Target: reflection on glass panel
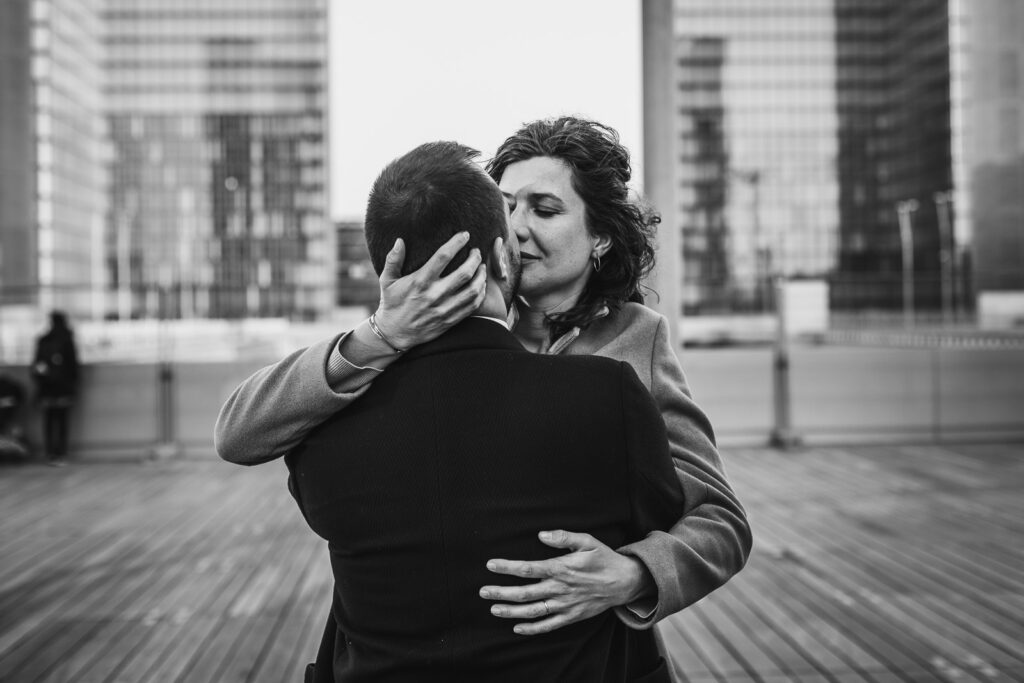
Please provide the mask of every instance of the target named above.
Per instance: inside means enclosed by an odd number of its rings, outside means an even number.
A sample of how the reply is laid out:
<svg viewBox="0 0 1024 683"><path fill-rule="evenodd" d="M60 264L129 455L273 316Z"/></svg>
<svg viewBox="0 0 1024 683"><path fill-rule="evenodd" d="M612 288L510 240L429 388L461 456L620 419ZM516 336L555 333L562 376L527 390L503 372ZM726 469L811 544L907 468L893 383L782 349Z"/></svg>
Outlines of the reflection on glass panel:
<svg viewBox="0 0 1024 683"><path fill-rule="evenodd" d="M835 230L835 219L824 225L811 221L806 189L816 197L836 195L835 146L822 141L836 139L837 120L832 85L835 81L833 15L814 3L687 2L677 1L677 83L681 93L679 181L683 189L684 305L688 313L767 310L771 276L781 268L791 273L814 266L818 275L828 272L836 259L817 241L807 239L816 230Z"/></svg>
<svg viewBox="0 0 1024 683"><path fill-rule="evenodd" d="M109 1L104 15L110 23L111 76L107 94L114 112L109 119L116 149L116 173L121 180L113 201L129 219L132 244L131 282L141 287L210 288L191 307L212 316L314 316L331 292L303 288L290 277L292 261L305 261L310 268L330 269L324 253L307 252L302 226L316 226L319 235L326 232L326 194L323 190L326 156L324 4L319 0L262 0L168 3ZM181 316L188 312L170 299L160 302L160 315ZM137 211L127 211L130 195L144 198ZM133 311L148 304L140 299L132 303Z"/></svg>
<svg viewBox="0 0 1024 683"><path fill-rule="evenodd" d="M951 188L949 24L945 4L927 1L815 0L674 0L676 131L679 142L680 227L683 236L685 309L690 313L769 310L770 280L777 275L824 278L831 282L833 307L899 307L901 291L864 285L870 280L883 280L900 268L900 248L895 211L896 202L917 197L921 205L913 224L918 306L938 303L938 216L932 196ZM1020 82L1017 46L977 57L990 60L973 95L1012 91ZM993 110L970 149L1015 149L1020 137L1020 115ZM985 25L963 21L981 33Z"/></svg>

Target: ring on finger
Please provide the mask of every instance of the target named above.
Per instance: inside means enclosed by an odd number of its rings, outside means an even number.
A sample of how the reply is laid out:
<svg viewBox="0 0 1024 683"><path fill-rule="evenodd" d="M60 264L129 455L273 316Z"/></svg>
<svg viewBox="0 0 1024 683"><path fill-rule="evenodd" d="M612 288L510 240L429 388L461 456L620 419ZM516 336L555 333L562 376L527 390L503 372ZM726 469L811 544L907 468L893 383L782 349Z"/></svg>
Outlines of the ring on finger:
<svg viewBox="0 0 1024 683"><path fill-rule="evenodd" d="M544 615L542 616L548 616L551 612L550 608L546 600L542 600L542 604L544 608Z"/></svg>

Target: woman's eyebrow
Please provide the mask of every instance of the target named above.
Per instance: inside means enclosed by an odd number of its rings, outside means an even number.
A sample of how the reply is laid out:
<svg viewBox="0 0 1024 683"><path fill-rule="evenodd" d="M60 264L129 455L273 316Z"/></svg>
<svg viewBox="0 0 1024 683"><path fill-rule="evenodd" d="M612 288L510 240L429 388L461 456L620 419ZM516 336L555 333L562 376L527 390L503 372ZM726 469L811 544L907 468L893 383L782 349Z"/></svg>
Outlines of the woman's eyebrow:
<svg viewBox="0 0 1024 683"><path fill-rule="evenodd" d="M555 202L560 205L563 203L561 198L555 194L543 192L535 192L527 194L527 197L530 202L535 202L543 200L547 200Z"/></svg>

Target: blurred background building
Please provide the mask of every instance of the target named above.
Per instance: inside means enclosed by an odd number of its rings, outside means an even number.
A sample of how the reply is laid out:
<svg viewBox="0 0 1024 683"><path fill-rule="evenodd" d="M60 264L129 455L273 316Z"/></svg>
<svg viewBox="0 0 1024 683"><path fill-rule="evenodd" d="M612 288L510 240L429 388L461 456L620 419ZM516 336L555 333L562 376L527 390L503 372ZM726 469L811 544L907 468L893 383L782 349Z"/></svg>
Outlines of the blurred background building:
<svg viewBox="0 0 1024 683"><path fill-rule="evenodd" d="M681 307L688 316L756 314L773 308L773 278L821 280L828 285L828 306L833 317L890 312L917 320L950 322L973 315L976 304L1024 319L1024 188L1021 124L1024 113L1024 2L954 0L781 0L769 3L746 0L658 0L645 4L645 13L661 12L666 21L645 21L645 42L666 44L660 59L645 58L645 90L673 89L654 110L645 112L645 135L669 130L673 150L655 171L673 178L653 200L663 211L663 227L678 231L682 241Z"/></svg>
<svg viewBox="0 0 1024 683"><path fill-rule="evenodd" d="M332 310L334 295L334 230L327 216L327 0L250 0L221 3L118 0L11 0L2 4L3 57L0 141L2 145L2 303L60 307L81 318L229 318L258 317L317 318Z"/></svg>
<svg viewBox="0 0 1024 683"><path fill-rule="evenodd" d="M108 146L103 95L103 37L98 0L66 1L11 0L0 3L0 228L0 307L39 305L44 308L61 307L78 314L92 315L91 290L101 287L104 222L109 204Z"/></svg>
<svg viewBox="0 0 1024 683"><path fill-rule="evenodd" d="M958 163L954 165L956 196L964 204L962 213L966 214L962 228L965 238L972 238L975 282L983 302L987 299L997 306L1000 299L1007 299L1024 289L1024 118L1024 1L979 2L951 0L954 139Z"/></svg>
<svg viewBox="0 0 1024 683"><path fill-rule="evenodd" d="M352 306L364 307L368 310L375 310L380 302L378 279L372 264L364 233L364 223L362 219L349 219L336 221L337 267L337 279L336 302L337 307Z"/></svg>
<svg viewBox="0 0 1024 683"><path fill-rule="evenodd" d="M946 439L1022 433L1021 351L1024 347L1024 0L634 0L642 24L644 193L663 215L652 303L676 323L689 378L722 439L787 442L793 437ZM0 3L0 370L23 380L47 310L65 308L74 322L86 378L73 432L74 448L102 453L173 443L197 453L211 453L212 422L229 391L258 366L357 325L377 303L378 289L358 219L328 221L328 0L5 0ZM430 102L459 126L466 115L428 75L439 99ZM336 119L346 135L388 139L394 131L352 128L338 106ZM371 74L382 89L398 87L368 63L348 60L344 67ZM455 2L439 3L438 20L474 14ZM391 38L393 25L377 20L351 29ZM345 92L353 108L379 106L370 96ZM622 98L636 84L607 80L607 90ZM408 63L394 40L385 44L400 70ZM586 49L613 49L600 33ZM474 87L455 81L466 96L480 98ZM420 117L422 98L403 115ZM555 50L550 64L571 57Z"/></svg>
<svg viewBox="0 0 1024 683"><path fill-rule="evenodd" d="M645 190L664 216L659 262L661 305L672 317L685 316L684 339L701 335L701 321L719 321L732 332L753 320L752 339L773 338L778 279L821 284L822 322L832 328L859 325L1019 326L1024 319L1024 0L643 0ZM18 358L44 310L63 307L78 323L95 322L94 340L116 333L99 321L283 319L328 322L376 303L376 279L366 260L359 221L328 220L328 0L232 0L216 3L151 0L6 0L0 7L0 354Z"/></svg>

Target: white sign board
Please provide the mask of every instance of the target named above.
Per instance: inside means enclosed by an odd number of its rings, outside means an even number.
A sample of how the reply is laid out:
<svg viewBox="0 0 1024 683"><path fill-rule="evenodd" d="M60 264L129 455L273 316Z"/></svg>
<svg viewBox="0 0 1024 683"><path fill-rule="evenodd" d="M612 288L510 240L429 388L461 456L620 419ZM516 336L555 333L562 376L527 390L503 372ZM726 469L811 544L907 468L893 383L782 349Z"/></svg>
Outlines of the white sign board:
<svg viewBox="0 0 1024 683"><path fill-rule="evenodd" d="M829 321L828 283L822 280L800 280L782 282L780 304L785 318L788 335L823 334L828 331Z"/></svg>
<svg viewBox="0 0 1024 683"><path fill-rule="evenodd" d="M1024 291L986 291L978 294L978 319L979 327L988 330L1003 330L1024 327Z"/></svg>

